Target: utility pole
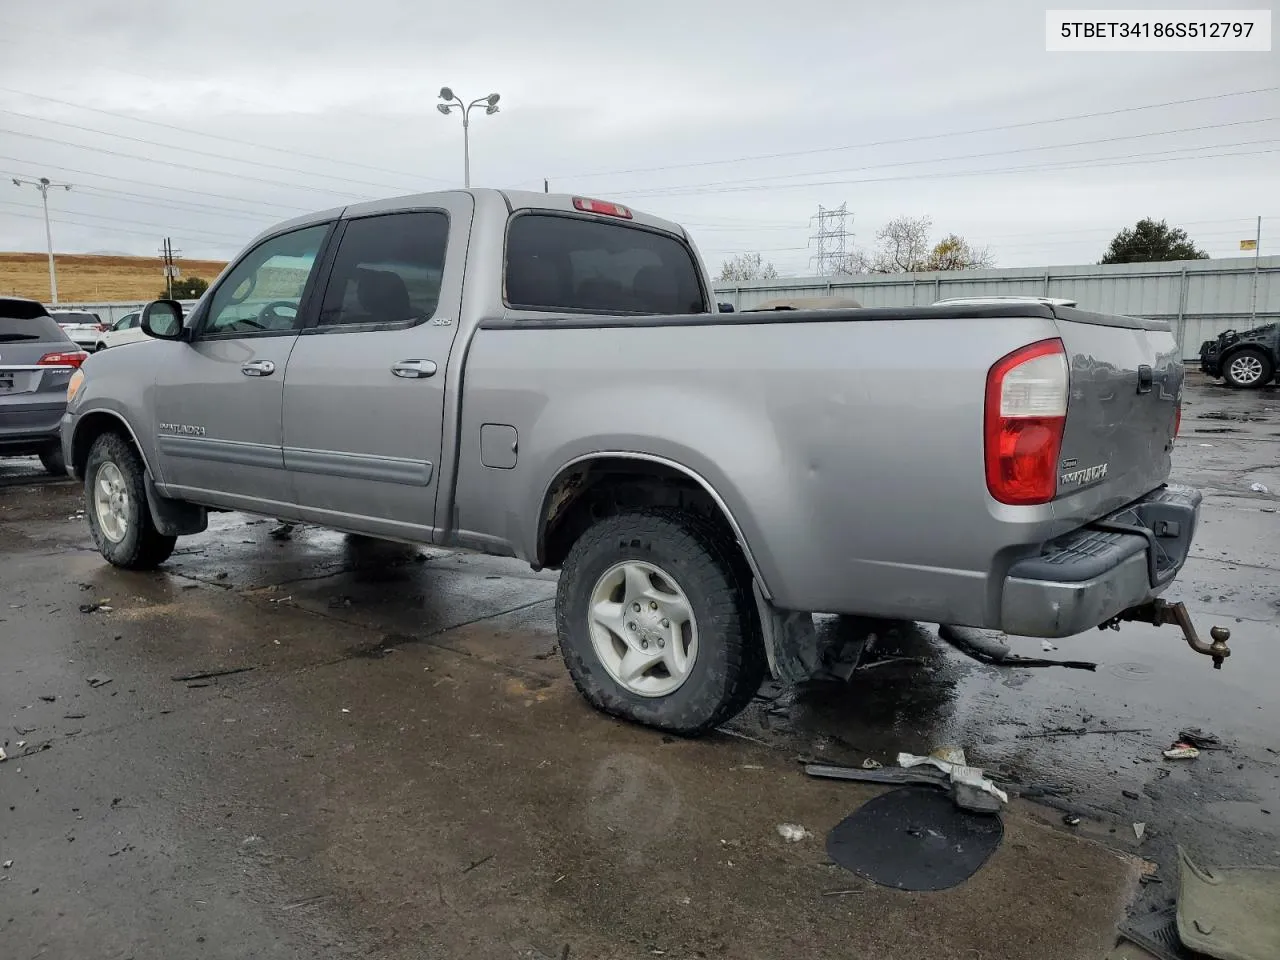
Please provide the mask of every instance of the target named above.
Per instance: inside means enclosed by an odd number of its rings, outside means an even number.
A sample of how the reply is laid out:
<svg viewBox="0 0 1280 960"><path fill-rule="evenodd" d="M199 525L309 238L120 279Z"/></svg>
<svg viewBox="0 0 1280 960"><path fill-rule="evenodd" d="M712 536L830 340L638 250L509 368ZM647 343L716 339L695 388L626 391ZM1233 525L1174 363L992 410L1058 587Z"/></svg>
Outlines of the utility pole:
<svg viewBox="0 0 1280 960"><path fill-rule="evenodd" d="M1255 256L1255 263L1252 282L1251 309L1251 323L1256 323L1257 287L1258 289L1260 243L1261 233L1261 225L1262 217L1258 215L1257 222L1254 250Z"/></svg>
<svg viewBox="0 0 1280 960"><path fill-rule="evenodd" d="M817 274L821 276L832 276L849 271L847 241L852 236L846 228L848 214L847 204L843 203L838 207L830 210L819 205L818 212L814 218L817 222L816 232L810 239L817 242L817 253L810 261L815 262Z"/></svg>
<svg viewBox="0 0 1280 960"><path fill-rule="evenodd" d="M160 253L165 265L164 270L167 286L167 295L169 299L173 299L173 279L179 275L176 263L178 258L172 246L171 238L166 237L163 241Z"/></svg>
<svg viewBox="0 0 1280 960"><path fill-rule="evenodd" d="M15 186L31 185L37 188L41 194L46 232L51 299L51 305L57 305L58 301L55 261L51 236L51 231L48 208L47 195L50 188L60 187L69 192L73 185L66 183L55 183L44 177L37 180L28 180L15 177L11 180Z"/></svg>
<svg viewBox="0 0 1280 960"><path fill-rule="evenodd" d="M549 193L549 179L544 178L544 193Z"/></svg>

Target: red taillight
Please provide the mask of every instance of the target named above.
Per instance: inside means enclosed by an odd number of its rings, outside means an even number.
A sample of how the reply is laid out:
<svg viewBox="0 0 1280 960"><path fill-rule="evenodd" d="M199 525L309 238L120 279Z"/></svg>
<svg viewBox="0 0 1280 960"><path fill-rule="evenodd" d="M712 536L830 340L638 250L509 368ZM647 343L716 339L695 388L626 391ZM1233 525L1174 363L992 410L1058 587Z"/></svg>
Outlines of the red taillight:
<svg viewBox="0 0 1280 960"><path fill-rule="evenodd" d="M633 219L633 214L628 208L618 204L588 198L574 197L572 202L576 210L628 219Z"/></svg>
<svg viewBox="0 0 1280 960"><path fill-rule="evenodd" d="M108 332L110 328L108 324L100 322L96 325L97 332Z"/></svg>
<svg viewBox="0 0 1280 960"><path fill-rule="evenodd" d="M999 360L988 373L985 404L984 440L987 487L992 497L1004 504L1025 505L1048 503L1054 498L1069 394L1069 373L1064 345L1060 339L1048 339L1020 349Z"/></svg>
<svg viewBox="0 0 1280 960"><path fill-rule="evenodd" d="M88 356L87 352L79 351L72 352L57 352L45 354L37 363L41 366L66 366L78 368Z"/></svg>

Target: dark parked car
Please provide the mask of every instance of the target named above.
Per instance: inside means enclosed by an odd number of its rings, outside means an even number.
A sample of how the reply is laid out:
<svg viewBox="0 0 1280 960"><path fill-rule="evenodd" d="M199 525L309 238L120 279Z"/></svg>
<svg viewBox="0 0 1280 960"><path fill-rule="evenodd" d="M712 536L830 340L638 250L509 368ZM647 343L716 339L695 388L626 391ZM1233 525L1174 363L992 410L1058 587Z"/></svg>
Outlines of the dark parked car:
<svg viewBox="0 0 1280 960"><path fill-rule="evenodd" d="M72 374L88 356L63 330L39 302L20 298L0 297L0 456L39 456L48 473L65 477L66 471L60 444L60 422L66 407L68 382Z"/></svg>
<svg viewBox="0 0 1280 960"><path fill-rule="evenodd" d="M1204 341L1200 348L1200 365L1203 372L1212 377L1224 379L1227 384L1241 388L1259 388L1271 382L1280 366L1280 324L1272 323L1241 332L1226 330L1215 339Z"/></svg>

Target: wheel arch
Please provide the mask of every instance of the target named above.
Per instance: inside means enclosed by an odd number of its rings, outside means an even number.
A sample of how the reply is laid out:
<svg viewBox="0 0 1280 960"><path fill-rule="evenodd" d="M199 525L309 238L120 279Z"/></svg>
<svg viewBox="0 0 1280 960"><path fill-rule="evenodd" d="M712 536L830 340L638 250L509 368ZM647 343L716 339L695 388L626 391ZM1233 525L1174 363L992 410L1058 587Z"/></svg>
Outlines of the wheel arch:
<svg viewBox="0 0 1280 960"><path fill-rule="evenodd" d="M71 448L72 456L71 466L76 479L83 479L90 451L97 438L108 431L121 434L133 447L142 461L147 474L155 476L144 450L133 427L124 416L114 411L100 408L82 414L77 420L73 431Z"/></svg>
<svg viewBox="0 0 1280 960"><path fill-rule="evenodd" d="M759 588L766 598L771 597L767 583L740 523L722 496L708 479L694 469L667 457L635 451L605 450L577 456L561 466L544 488L539 508L535 558L538 566L559 566L576 536L608 501L608 496L619 491L647 491L658 498L644 505L659 502L689 504L719 522L734 540Z"/></svg>

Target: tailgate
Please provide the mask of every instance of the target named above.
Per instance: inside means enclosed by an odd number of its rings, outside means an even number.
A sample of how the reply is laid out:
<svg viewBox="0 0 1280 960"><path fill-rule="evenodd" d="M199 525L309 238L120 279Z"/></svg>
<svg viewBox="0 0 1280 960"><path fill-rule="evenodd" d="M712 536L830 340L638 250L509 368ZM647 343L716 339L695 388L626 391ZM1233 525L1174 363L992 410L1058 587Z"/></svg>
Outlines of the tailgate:
<svg viewBox="0 0 1280 960"><path fill-rule="evenodd" d="M1070 308L1054 307L1056 322L1070 365L1070 389L1054 512L1085 523L1143 496L1168 480L1171 467L1171 456L1184 376L1180 350L1167 322L1098 314Z"/></svg>

